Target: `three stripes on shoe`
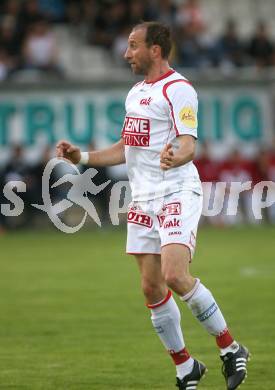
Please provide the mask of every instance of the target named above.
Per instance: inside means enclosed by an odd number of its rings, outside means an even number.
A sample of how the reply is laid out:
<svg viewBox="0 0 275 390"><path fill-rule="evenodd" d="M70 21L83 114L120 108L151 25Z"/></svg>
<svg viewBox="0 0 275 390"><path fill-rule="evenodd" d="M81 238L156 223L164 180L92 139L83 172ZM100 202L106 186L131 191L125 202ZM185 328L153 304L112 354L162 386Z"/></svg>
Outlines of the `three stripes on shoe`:
<svg viewBox="0 0 275 390"><path fill-rule="evenodd" d="M238 371L245 370L246 372L246 367L247 359L245 358L237 358L236 361L236 371Z"/></svg>
<svg viewBox="0 0 275 390"><path fill-rule="evenodd" d="M199 382L200 381L194 380L190 381L188 381L186 386L186 390L196 390L197 388L197 386Z"/></svg>

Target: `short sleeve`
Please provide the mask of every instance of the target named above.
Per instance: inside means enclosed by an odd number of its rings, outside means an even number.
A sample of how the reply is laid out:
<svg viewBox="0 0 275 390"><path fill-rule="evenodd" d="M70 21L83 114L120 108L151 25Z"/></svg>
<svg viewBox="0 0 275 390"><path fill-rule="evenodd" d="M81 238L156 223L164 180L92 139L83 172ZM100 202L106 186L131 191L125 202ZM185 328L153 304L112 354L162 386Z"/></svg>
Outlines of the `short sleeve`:
<svg viewBox="0 0 275 390"><path fill-rule="evenodd" d="M174 80L164 85L163 90L163 94L168 103L170 109L171 117L175 131L177 136L182 135L191 135L197 139L197 131L198 119L197 121L198 103L197 94L195 90L188 82L183 79Z"/></svg>

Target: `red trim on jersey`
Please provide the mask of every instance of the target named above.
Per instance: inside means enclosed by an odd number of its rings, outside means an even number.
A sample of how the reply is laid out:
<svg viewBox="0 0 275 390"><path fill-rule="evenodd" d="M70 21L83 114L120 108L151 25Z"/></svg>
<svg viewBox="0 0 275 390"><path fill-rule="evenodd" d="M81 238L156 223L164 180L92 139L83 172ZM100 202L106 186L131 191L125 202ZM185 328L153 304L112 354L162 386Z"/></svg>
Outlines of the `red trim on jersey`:
<svg viewBox="0 0 275 390"><path fill-rule="evenodd" d="M155 80L145 81L146 84L153 84L164 79L168 77L172 74L176 72L174 71L176 70L170 69L168 72L156 79Z"/></svg>
<svg viewBox="0 0 275 390"><path fill-rule="evenodd" d="M150 309L154 309L163 305L171 298L172 294L173 293L169 290L168 289L168 293L167 295L164 299L157 303L153 304L146 304L146 306Z"/></svg>
<svg viewBox="0 0 275 390"><path fill-rule="evenodd" d="M170 100L167 95L167 88L174 83L179 82L183 82L192 86L192 85L189 81L182 79L176 79L178 80L173 80L167 83L163 86L163 90L162 91L165 98L168 102L170 108L176 134L178 136L180 135L176 125L176 123L174 115L173 106Z"/></svg>
<svg viewBox="0 0 275 390"><path fill-rule="evenodd" d="M179 365L187 361L190 357L190 355L186 348L185 348L178 352L170 351L172 350L168 351L173 360L175 364L175 365Z"/></svg>
<svg viewBox="0 0 275 390"><path fill-rule="evenodd" d="M231 345L234 341L234 340L230 334L228 329L226 328L222 333L217 336L216 337L216 341L219 348L226 348Z"/></svg>

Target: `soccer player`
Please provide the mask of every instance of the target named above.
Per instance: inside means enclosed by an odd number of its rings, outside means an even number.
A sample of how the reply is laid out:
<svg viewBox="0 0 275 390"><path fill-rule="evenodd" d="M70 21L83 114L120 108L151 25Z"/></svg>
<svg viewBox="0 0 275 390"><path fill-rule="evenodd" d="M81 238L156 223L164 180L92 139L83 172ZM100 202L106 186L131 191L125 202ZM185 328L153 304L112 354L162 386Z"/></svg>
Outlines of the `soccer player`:
<svg viewBox="0 0 275 390"><path fill-rule="evenodd" d="M81 163L96 167L116 165L126 162L132 194L132 202L129 207L128 222L127 253L134 255L139 266L142 286L154 329L175 363L177 384L180 390L195 390L206 371L206 366L192 357L186 347L181 327L181 318L180 311L172 295L172 291L178 295L209 334L214 337L219 348L227 389L232 390L237 388L246 378L246 365L249 355L248 350L236 342L230 332L220 309L211 293L198 278L191 276L189 266L195 250L197 226L202 210L202 191L198 173L192 161L194 154L197 135L197 95L190 82L170 67L168 61L171 45L170 33L168 28L158 22L145 22L135 26L129 36L125 58L129 62L134 73L144 75L144 80L133 86L126 99L126 113L121 140L105 150L81 153L79 148L66 141L60 141L57 145L57 156L68 159L75 164Z"/></svg>

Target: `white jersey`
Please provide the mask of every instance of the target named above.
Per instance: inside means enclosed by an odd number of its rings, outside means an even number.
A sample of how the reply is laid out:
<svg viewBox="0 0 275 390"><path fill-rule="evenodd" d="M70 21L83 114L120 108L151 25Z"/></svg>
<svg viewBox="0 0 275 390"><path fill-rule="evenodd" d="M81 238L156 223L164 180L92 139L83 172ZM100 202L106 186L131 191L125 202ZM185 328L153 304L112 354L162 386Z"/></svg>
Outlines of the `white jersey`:
<svg viewBox="0 0 275 390"><path fill-rule="evenodd" d="M129 92L125 102L126 114L122 134L124 141L126 162L133 201L142 201L154 199L182 190L192 190L201 194L201 184L197 170L192 161L184 165L164 171L160 167L160 154L167 143L172 143L174 150L178 147L177 137L181 135L191 135L197 139L197 114L198 104L196 91L185 78L173 70L171 70L154 82L144 81L136 84Z"/></svg>

